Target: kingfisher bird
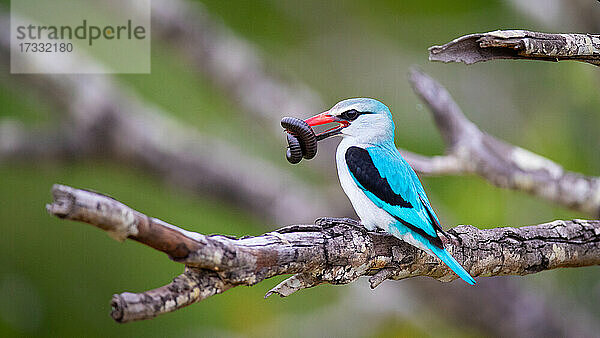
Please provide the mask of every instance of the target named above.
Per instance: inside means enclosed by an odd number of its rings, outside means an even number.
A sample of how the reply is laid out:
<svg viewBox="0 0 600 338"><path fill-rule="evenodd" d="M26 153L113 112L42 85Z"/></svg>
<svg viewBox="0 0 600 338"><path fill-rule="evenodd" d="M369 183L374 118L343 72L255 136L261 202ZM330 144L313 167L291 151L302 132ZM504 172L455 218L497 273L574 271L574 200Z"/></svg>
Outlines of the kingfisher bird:
<svg viewBox="0 0 600 338"><path fill-rule="evenodd" d="M466 282L472 285L476 283L472 277L445 249L437 232L445 234L436 215L431 206L424 189L415 172L399 153L394 142L395 127L389 108L378 100L367 98L354 98L341 101L328 110L304 121L312 127L335 122L339 125L319 134L320 139L338 135L343 137L336 150L336 162L340 184L360 219L363 226L372 231L378 228L438 258Z"/></svg>

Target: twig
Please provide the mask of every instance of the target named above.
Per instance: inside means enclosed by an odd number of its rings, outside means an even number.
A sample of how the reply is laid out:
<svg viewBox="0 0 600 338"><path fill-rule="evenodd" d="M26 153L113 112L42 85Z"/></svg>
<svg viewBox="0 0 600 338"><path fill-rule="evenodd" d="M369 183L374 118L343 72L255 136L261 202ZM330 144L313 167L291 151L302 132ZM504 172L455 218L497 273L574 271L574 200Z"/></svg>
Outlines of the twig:
<svg viewBox="0 0 600 338"><path fill-rule="evenodd" d="M584 34L556 34L535 32L523 30L499 30L491 32L466 35L458 38L442 46L434 46L429 48L429 57L430 61L454 62L462 62L468 64L499 59L522 59L552 61L569 60L581 61L600 66L600 35Z"/></svg>
<svg viewBox="0 0 600 338"><path fill-rule="evenodd" d="M410 73L410 81L414 90L429 107L434 117L437 126L447 146L446 154L442 156L427 157L406 151L401 151L413 168L419 172L429 175L477 174L499 187L523 191L567 207L596 216L600 216L600 178L567 171L561 166L550 160L519 147L511 145L481 131L477 126L467 119L444 87L423 72L413 69Z"/></svg>
<svg viewBox="0 0 600 338"><path fill-rule="evenodd" d="M139 103L129 95L128 90L121 91L122 86L117 86L108 78L107 82L97 80L93 77L63 76L37 76L35 77L20 77L31 85L37 85L45 91L50 90L50 96L63 106L70 117L65 122L62 129L52 130L32 133L13 123L8 123L0 127L0 147L4 156L33 160L47 159L58 160L65 157L96 155L99 151L106 155L114 156L110 141L117 132L112 129L113 123L119 123L119 119L112 121L114 114L129 114L131 105L138 112L146 110L151 118L147 121L144 114L140 115L138 121L149 126L147 135L143 135L141 142L136 141L135 145L143 145L136 152L136 156L124 156L130 161L146 168L173 183L178 183L192 189L197 193L204 194L215 189L221 192L237 194L236 196L251 196L248 200L263 201L253 190L259 186L238 184L235 191L228 190L229 183L216 177L212 175L218 171L207 170L219 167L211 161L201 161L205 158L214 159L210 152L206 153L202 147L196 148L196 145L202 145L204 138L195 139L196 132L186 128L187 132L183 132L178 128L181 124L175 123L175 128L161 128L161 119L155 120L153 116L165 114L154 107ZM214 81L227 91L229 85L238 86L230 91L233 96L247 94L247 97L235 98L242 106L253 107L252 98L257 96L249 94L255 92L243 82L239 87L235 82L219 82L218 76L223 76L226 81L232 63L231 57L221 60L213 55L211 63L202 63L209 59L197 58L199 67L207 66L207 76L215 77ZM323 209L330 209L323 205L322 201L315 201L313 206L297 207L303 203L292 200L282 205L296 205L295 208L287 210L271 203L247 204L241 199L240 205L256 212L267 218L279 215L291 218L295 217L294 212L298 210L304 213L303 217L313 217L306 213L318 215ZM166 300L170 299L182 306L186 301L190 303L225 290L225 286L219 287L217 282L207 279L215 288L199 288L199 290L213 290L195 298L180 298L181 294L177 289L186 287L190 281L198 280L197 285L201 285L194 272L186 272L185 283L175 282L169 286L159 289L158 294ZM276 83L275 88L290 88L295 90L279 97L286 97L285 105L277 104L278 107L289 107L281 110L302 112L304 108L292 108L298 105L288 98L292 92L294 98L300 98L295 87L284 87L275 78L274 82L270 78L264 84ZM174 140L173 146L156 148L153 142L147 143L154 135L169 135L165 139ZM226 29L218 33L226 32L225 38L219 38L201 46L211 49L214 42L222 43L219 48L225 48L234 35ZM263 176L270 177L269 184L262 187L277 187L279 182L289 182L288 179L281 180L275 179L272 173ZM128 294L129 307L136 303L131 297L146 295L153 297L157 294L145 293L141 294ZM265 102L255 105L257 115L269 116L269 111L261 110ZM126 132L117 137L117 144L129 144ZM259 67L256 71L262 72L262 63L242 61L246 66ZM142 314L142 318L150 317L149 313L131 310L123 313L131 315L133 313ZM107 107L99 98L109 98L114 101ZM173 30L171 37L178 44L177 30ZM216 66L224 67L225 75L220 75ZM189 155L189 151L196 155L186 161L181 161ZM285 201L289 199L279 196L275 201ZM210 29L220 29L225 26L218 24ZM123 322L136 319L131 317L123 317ZM168 290L175 290L169 299L167 294ZM295 198L303 199L303 194L295 194ZM290 188L289 191L299 192L298 188ZM210 39L211 35L203 34L203 38ZM117 306L114 318L119 318ZM239 39L232 44L239 47ZM114 304L121 304L116 296ZM162 15L164 13L155 11L152 14ZM7 17L1 24L8 25ZM192 18L186 21L188 24L197 18ZM230 170L235 171L236 167L227 166ZM197 181L198 177L205 177L205 180ZM202 16L206 17L207 13L199 11ZM252 59L260 56L251 53ZM123 95L113 95L109 93L124 93ZM261 85L253 89L267 88ZM453 292L443 296L452 297ZM296 183L290 182L290 186L297 186ZM270 109L276 105L266 105ZM175 121L169 120L168 126ZM174 304L165 302L165 306ZM315 110L307 107L306 111ZM8 54L5 48L2 53ZM200 182L194 185L189 182ZM235 79L237 75L228 77ZM445 166L450 161L444 161ZM191 54L192 58L199 57ZM112 113L106 115L107 110ZM117 157L121 161L124 157ZM322 205L318 209L315 205ZM97 111L103 112L97 115ZM189 293L195 295L195 291ZM226 183L225 187L220 185Z"/></svg>
<svg viewBox="0 0 600 338"><path fill-rule="evenodd" d="M186 231L138 212L111 198L101 194L55 184L52 190L55 201L47 206L48 212L61 218L89 223L106 231L119 241L129 238L166 253L173 260L187 265L186 271L171 284L154 290L138 294L124 293L113 297L113 318L120 322L151 318L159 314L172 311L239 285L252 285L276 275L295 274L266 293L287 296L297 291L324 283L335 284L347 284L364 275L371 275L372 288L386 279L401 279L419 276L429 276L445 282L459 278L440 261L390 235L369 232L352 220L325 218L318 220L315 225L293 225L277 230L277 235L267 234L255 237L234 238L217 235L208 236ZM450 253L474 276L523 275L556 268L586 266L600 264L600 221L561 221L519 228L501 228L482 230L464 225L451 229L444 243Z"/></svg>

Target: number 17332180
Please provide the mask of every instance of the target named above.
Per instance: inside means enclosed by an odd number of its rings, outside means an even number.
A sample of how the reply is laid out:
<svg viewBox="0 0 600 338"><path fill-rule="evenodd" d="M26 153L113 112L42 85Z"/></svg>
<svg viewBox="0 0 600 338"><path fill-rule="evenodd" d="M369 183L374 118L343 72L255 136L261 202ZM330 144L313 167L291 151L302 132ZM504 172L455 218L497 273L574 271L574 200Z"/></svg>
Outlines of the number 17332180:
<svg viewBox="0 0 600 338"><path fill-rule="evenodd" d="M68 42L54 43L46 43L41 42L37 43L19 43L20 52L23 53L69 53L73 51L73 44Z"/></svg>

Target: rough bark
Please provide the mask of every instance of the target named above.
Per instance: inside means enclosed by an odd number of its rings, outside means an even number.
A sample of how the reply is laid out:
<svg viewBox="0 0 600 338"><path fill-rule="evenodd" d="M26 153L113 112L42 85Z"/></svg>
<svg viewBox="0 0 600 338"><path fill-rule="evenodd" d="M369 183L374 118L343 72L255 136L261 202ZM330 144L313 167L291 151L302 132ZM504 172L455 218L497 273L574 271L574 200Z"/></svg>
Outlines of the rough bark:
<svg viewBox="0 0 600 338"><path fill-rule="evenodd" d="M428 175L477 174L499 187L527 192L566 207L600 217L600 178L567 171L563 167L548 159L519 147L511 145L480 130L476 125L469 121L444 87L423 72L413 69L410 74L410 81L415 91L429 107L434 117L435 122L447 146L446 154L441 156L428 157L406 151L401 151L403 155L416 171Z"/></svg>
<svg viewBox="0 0 600 338"><path fill-rule="evenodd" d="M47 206L48 212L61 218L88 223L104 230L117 240L132 239L167 254L173 260L186 265L186 271L169 285L143 293L125 293L113 296L113 318L120 322L125 322L150 318L162 313L169 312L240 285L253 285L275 275L294 274L267 293L287 296L297 291L324 283L335 284L351 283L361 276L370 276L371 287L375 287L387 279L402 279L419 276L428 276L446 282L459 278L440 261L388 234L369 232L352 219L321 218L313 225L291 225L260 236L236 238L219 235L209 236L183 230L170 224L135 211L114 199L98 193L55 184L52 190L55 201ZM480 230L472 226L462 225L449 230L444 242L446 248L471 275L480 277L508 275L523 275L556 268L600 265L600 221L572 220L555 222L518 228L511 227Z"/></svg>
<svg viewBox="0 0 600 338"><path fill-rule="evenodd" d="M60 128L33 132L24 128L17 121L6 121L0 124L0 160L24 159L30 161L57 160L101 155L139 165L172 183L192 189L196 193L203 195L217 189L220 193L215 195L230 199L227 194L229 183L224 178L218 165L209 160L216 157L195 145L203 144L205 138L189 128L178 129L181 124L169 119L168 129L161 125L163 118L147 119L142 113L139 120L147 129L149 138L155 131L159 135L167 135L161 139L176 139L169 147L155 147L155 143L143 139L137 144L148 145L138 149L138 156L124 157L114 155L111 138L114 132L111 126L120 121L120 117L111 122L114 116L103 113L96 115L95 111L103 111L108 105L114 114L129 114L132 106L135 112L148 112L150 117L169 115L155 107L139 103L127 89L107 77L108 81L103 81L94 76L20 76L18 80L26 82L29 88L37 87L66 112ZM235 96L274 89L289 99L289 89L301 88L301 92L311 94L307 96L291 92L296 100L309 99L314 93L304 91L302 87L287 85L271 73L266 72L258 54L217 20L212 20L201 7L199 11L178 7L181 2L175 2L176 12L153 10L153 28L158 28L160 36L169 39L173 38L173 44L180 45L183 54L199 49L189 55L200 70L207 67L205 74L237 101L243 109L267 118L273 113L272 106L286 107L285 111L304 110L294 107L307 106L308 102L286 101L285 105L264 106L264 102L252 102L253 95L237 98ZM310 214L318 215L324 209L331 210L323 200L317 202L318 208L310 203L302 204L301 200L309 201L315 198L298 193L294 197L299 199L274 205L261 199L254 189L261 187L241 184L236 186L244 193L237 197L248 197L252 204L238 199L238 204L268 219L277 218L311 217ZM177 38L179 33L188 34L202 32L203 27L210 27L210 34L200 35L208 41L194 47ZM250 55L250 61L243 59L239 60L245 67L235 68L236 60L231 58L220 59L230 44L232 50L242 50L242 55ZM173 14L186 16L186 25L198 19L195 14L201 15L195 29L163 20ZM262 177L268 177L272 186L276 180L290 186L301 187L296 183L267 170ZM254 77L245 74L259 74L256 81L266 78L253 88L252 81L243 81L239 84L235 81L237 77L248 79ZM3 44L0 54L8 61L7 44ZM9 19L5 15L0 22L0 26L7 27ZM195 154L192 159L183 160L189 151ZM296 205L293 209L279 209L282 205ZM119 139L127 144L127 136L124 132ZM453 298L454 293L447 293L439 297ZM237 170L226 163L227 172ZM218 49L219 53L211 54L210 49ZM232 158L241 152L234 149ZM303 189L291 188L290 191L299 192ZM445 165L450 162L440 157ZM202 176L206 177L206 181L197 179ZM215 33L217 38L211 39L211 34ZM117 92L123 95L106 95ZM301 210L302 216L293 213ZM162 6L168 2L158 2ZM231 91L228 86L236 86ZM158 295L167 295L161 291ZM165 30L157 25L164 25ZM197 46L208 49L204 51ZM484 301L489 304L495 301Z"/></svg>
<svg viewBox="0 0 600 338"><path fill-rule="evenodd" d="M571 60L585 62L600 66L600 35L586 34L555 34L535 32L523 30L498 30L493 32L465 35L441 46L434 46L429 48L429 57L430 61L454 62L461 62L468 64L499 59L522 59L552 61Z"/></svg>

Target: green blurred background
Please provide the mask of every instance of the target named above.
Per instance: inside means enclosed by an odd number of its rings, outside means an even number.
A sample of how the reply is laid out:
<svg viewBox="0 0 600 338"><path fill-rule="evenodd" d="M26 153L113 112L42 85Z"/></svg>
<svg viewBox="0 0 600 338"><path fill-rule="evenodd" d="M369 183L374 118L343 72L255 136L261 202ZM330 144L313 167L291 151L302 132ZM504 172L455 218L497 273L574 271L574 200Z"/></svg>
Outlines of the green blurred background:
<svg viewBox="0 0 600 338"><path fill-rule="evenodd" d="M591 175L600 173L599 95L600 77L595 66L572 62L500 61L473 65L428 63L427 48L469 33L516 28L546 31L591 31L577 20L541 21L531 16L515 1L419 1L403 2L387 0L329 2L273 0L241 1L202 0L210 15L221 20L238 35L256 46L270 70L311 86L325 101L324 110L343 98L361 96L378 98L392 108L397 128L397 145L416 152L431 155L443 152L444 146L430 116L412 92L406 77L410 66L415 64L446 86L468 117L484 130L500 138L555 160L567 169ZM270 335L303 336L302 327L321 325L323 335L358 334L340 329L331 331L310 314L337 311L348 295L346 289L367 288L364 283L352 286L320 286L283 299L262 296L282 278L271 279L252 287L236 288L192 306L152 320L121 325L114 323L108 314L110 295L126 291L139 292L166 284L183 269L162 254L133 242L118 243L91 226L63 221L48 215L43 206L50 201L51 184L58 183L105 192L138 210L193 231L234 235L256 235L285 224L273 225L228 202L183 191L164 183L144 170L101 158L60 161L0 161L0 336L253 336ZM294 168L285 162L283 139L268 131L273 126L255 125L225 94L201 73L190 71L191 66L173 46L158 40L152 40L152 73L148 75L117 75L118 79L135 90L141 97L206 134L224 139L304 180L317 176L309 161ZM468 224L486 227L526 225L561 219L588 217L517 192L501 190L476 177L422 178L433 204L445 225ZM596 317L600 314L600 269L593 267L546 272L520 278L525 285L541 295L558 294ZM42 92L29 90L18 75L10 75L5 63L0 72L0 117L21 120L33 128L54 123L55 109ZM418 336L490 334L446 320L425 306L420 313L436 324L413 323L413 317L394 312L382 317L370 334L374 336L414 335ZM280 112L284 115L308 116L318 112ZM402 291L405 282L386 282ZM319 153L328 158L333 166L333 153ZM330 176L317 178L325 182L338 179ZM338 187L341 202L347 198ZM312 222L308 219L289 222Z"/></svg>

